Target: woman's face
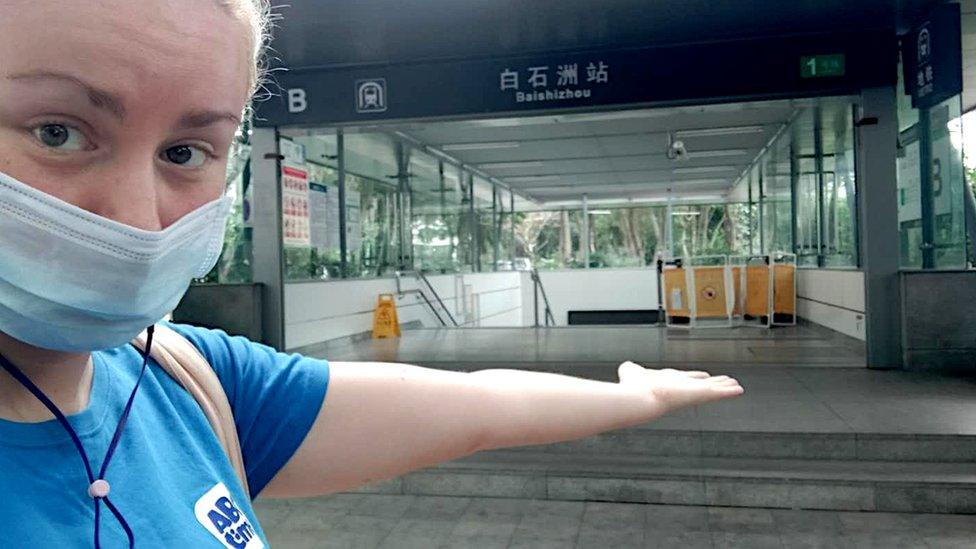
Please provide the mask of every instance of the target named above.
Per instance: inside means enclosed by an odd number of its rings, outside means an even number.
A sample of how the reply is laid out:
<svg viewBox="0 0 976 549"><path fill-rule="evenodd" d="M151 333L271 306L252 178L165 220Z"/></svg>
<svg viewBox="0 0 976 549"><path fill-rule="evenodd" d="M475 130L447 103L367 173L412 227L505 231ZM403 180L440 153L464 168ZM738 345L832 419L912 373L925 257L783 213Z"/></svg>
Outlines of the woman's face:
<svg viewBox="0 0 976 549"><path fill-rule="evenodd" d="M194 209L218 197L223 189L227 156L249 89L250 54L248 25L211 0L2 0L7 16L0 18L0 170L32 187L101 216L145 230L161 230Z"/></svg>

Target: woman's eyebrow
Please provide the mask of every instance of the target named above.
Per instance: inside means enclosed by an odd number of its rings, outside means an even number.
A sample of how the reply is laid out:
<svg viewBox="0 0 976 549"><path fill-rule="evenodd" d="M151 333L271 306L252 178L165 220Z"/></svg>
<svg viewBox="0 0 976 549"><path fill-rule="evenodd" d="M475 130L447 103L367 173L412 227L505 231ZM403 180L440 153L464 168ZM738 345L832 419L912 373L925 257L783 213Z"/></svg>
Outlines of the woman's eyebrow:
<svg viewBox="0 0 976 549"><path fill-rule="evenodd" d="M55 80L65 82L80 88L86 93L92 105L111 113L120 120L124 120L126 111L122 101L117 95L98 88L71 74L54 71L32 71L34 72L18 73L6 76L8 80Z"/></svg>
<svg viewBox="0 0 976 549"><path fill-rule="evenodd" d="M202 128L223 121L230 122L238 126L242 123L239 116L231 112L203 110L201 111L192 111L183 115L178 122L178 127L185 128Z"/></svg>

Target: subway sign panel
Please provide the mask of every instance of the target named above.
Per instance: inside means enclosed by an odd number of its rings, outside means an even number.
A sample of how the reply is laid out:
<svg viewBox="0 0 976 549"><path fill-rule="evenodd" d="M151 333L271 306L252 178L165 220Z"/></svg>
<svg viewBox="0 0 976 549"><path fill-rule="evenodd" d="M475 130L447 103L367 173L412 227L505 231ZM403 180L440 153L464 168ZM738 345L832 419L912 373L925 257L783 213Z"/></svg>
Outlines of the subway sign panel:
<svg viewBox="0 0 976 549"><path fill-rule="evenodd" d="M685 104L708 102L858 93L862 88L894 84L897 80L897 40L893 30L846 34L794 36L675 46L573 52L504 58L276 71L276 96L257 105L257 126L273 126L369 123L378 121L514 114L530 111L568 109L622 105Z"/></svg>

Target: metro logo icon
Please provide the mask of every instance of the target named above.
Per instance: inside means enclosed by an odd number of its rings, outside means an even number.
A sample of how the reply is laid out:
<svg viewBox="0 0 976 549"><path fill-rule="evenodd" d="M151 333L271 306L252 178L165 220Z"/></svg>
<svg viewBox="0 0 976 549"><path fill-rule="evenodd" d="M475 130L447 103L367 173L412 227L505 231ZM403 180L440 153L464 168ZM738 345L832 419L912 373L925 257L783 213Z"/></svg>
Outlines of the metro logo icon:
<svg viewBox="0 0 976 549"><path fill-rule="evenodd" d="M222 483L218 483L197 501L194 508L196 519L228 549L263 549L265 546L246 516L234 503L226 486Z"/></svg>

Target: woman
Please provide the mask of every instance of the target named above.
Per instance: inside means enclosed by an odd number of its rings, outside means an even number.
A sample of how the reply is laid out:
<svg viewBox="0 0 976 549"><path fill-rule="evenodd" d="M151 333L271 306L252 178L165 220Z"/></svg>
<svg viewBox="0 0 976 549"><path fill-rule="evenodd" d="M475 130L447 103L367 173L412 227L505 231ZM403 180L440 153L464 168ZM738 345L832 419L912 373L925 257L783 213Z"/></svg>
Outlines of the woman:
<svg viewBox="0 0 976 549"><path fill-rule="evenodd" d="M0 10L0 357L0 485L7 497L0 499L4 547L129 546L134 538L140 547L262 547L265 540L244 490L193 397L127 342L174 307L192 279L214 266L228 206L221 197L228 151L246 105L260 81L259 62L268 24L264 0L5 0ZM737 381L700 372L652 371L628 362L619 368L620 383L597 382L556 375L510 370L447 372L406 365L327 362L290 355L218 331L172 326L198 348L215 370L232 406L251 494L273 497L311 496L343 490L491 448L564 441L646 422L678 408L742 394Z"/></svg>

